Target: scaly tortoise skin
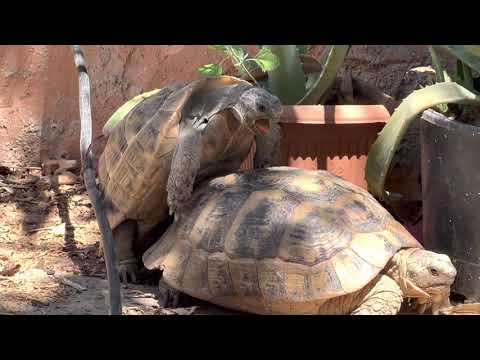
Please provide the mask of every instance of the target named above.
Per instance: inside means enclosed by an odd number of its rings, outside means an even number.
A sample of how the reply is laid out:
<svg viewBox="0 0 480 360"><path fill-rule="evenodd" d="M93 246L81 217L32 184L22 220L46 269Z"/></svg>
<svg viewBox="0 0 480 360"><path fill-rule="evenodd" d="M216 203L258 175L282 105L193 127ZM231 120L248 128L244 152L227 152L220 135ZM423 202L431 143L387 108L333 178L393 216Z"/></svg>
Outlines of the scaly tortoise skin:
<svg viewBox="0 0 480 360"><path fill-rule="evenodd" d="M214 176L227 174L237 170L250 151L251 145L255 140L257 147L254 162L255 167L267 167L276 155L280 134L278 121L282 108L279 99L264 90L234 77L225 76L217 78L204 78L185 85L173 84L144 99L137 105L114 127L109 131L107 143L99 161L99 185L104 197L108 219L113 232L118 265L122 280L135 280L138 269L138 261L145 248L137 256L134 248L141 248L143 237L155 226L165 221L172 212L178 218L183 203L189 199L195 182Z"/></svg>
<svg viewBox="0 0 480 360"><path fill-rule="evenodd" d="M284 167L274 167L220 177L206 182L197 188L185 210L185 218L172 225L143 256L144 265L149 269L159 268L164 271L160 286L172 295L176 291L228 308L260 314L397 314L404 297L415 297L423 309L432 304L438 308L448 304L448 294L456 273L448 256L428 252L366 191L326 171L313 171Z"/></svg>

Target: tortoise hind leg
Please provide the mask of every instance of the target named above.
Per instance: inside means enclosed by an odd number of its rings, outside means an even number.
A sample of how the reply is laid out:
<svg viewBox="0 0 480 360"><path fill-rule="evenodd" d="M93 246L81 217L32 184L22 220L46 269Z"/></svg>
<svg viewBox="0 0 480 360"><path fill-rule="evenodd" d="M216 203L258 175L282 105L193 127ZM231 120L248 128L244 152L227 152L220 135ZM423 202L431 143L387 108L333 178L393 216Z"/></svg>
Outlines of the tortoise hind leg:
<svg viewBox="0 0 480 360"><path fill-rule="evenodd" d="M114 244L117 260L117 266L120 278L122 282L129 282L129 278L131 282L136 282L136 277L138 269L138 262L135 256L134 249L134 242L137 230L137 225L135 221L131 220L126 220L117 226L113 231Z"/></svg>
<svg viewBox="0 0 480 360"><path fill-rule="evenodd" d="M352 311L351 315L396 315L400 310L403 299L403 294L398 284L391 278L385 275L381 275L379 279L371 289L365 295L364 299L358 307Z"/></svg>
<svg viewBox="0 0 480 360"><path fill-rule="evenodd" d="M183 204L190 199L193 189L194 182L200 165L201 147L201 133L190 127L184 127L181 132L179 143L176 148L173 157L170 173L167 184L167 200L170 215L175 214L175 221L178 217L177 212L180 210Z"/></svg>
<svg viewBox="0 0 480 360"><path fill-rule="evenodd" d="M276 165L275 163L279 152L279 148L281 135L280 130L281 132L280 126L277 122L273 122L270 131L267 135L263 136L257 135L255 137L256 145L256 149L254 159L254 168L263 168Z"/></svg>

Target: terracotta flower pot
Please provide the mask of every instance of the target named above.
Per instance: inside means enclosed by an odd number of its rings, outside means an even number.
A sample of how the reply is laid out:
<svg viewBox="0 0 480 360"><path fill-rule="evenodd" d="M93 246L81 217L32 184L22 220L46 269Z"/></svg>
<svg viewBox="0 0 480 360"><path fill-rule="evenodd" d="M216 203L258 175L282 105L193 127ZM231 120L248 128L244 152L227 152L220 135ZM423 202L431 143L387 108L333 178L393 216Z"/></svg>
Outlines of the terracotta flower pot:
<svg viewBox="0 0 480 360"><path fill-rule="evenodd" d="M383 105L340 105L336 106L308 105L296 105L294 106L285 106L280 123L282 131L282 137L278 165L296 167L308 169L322 169L327 170L365 189L367 185L364 179L364 170L368 152L378 134L390 117L389 113ZM241 169L253 169L254 147L243 164Z"/></svg>

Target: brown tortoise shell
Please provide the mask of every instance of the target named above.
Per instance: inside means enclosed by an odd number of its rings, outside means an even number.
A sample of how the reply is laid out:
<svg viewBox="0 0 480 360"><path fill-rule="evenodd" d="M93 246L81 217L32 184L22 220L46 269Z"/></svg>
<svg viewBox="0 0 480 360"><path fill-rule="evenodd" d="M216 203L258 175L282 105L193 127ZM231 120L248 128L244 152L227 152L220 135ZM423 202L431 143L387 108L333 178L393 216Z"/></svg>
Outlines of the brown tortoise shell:
<svg viewBox="0 0 480 360"><path fill-rule="evenodd" d="M362 288L379 274L398 249L421 246L368 192L326 171L313 171L284 167L277 167L230 175L211 180L197 189L181 220L170 227L160 240L143 255L146 268L163 268L163 278L168 285L191 296L232 308L250 311L255 308L260 313L312 313L325 300L354 292Z"/></svg>
<svg viewBox="0 0 480 360"><path fill-rule="evenodd" d="M166 187L174 151L178 143L179 131L179 125L182 118L182 113L191 98L203 92L235 84L250 84L234 77L224 76L217 78L204 78L186 85L182 84L173 84L164 88L136 105L112 131L99 161L99 184L104 196L110 226L114 228L127 218L139 221L139 231L144 234L155 224L167 219L168 211Z"/></svg>

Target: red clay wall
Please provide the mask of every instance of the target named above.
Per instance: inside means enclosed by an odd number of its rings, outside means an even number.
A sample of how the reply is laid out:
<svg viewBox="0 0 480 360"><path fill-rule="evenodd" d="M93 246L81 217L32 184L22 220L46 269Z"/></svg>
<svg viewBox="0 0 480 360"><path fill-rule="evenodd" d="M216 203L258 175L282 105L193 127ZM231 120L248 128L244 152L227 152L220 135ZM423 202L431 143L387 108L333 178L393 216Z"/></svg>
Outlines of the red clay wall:
<svg viewBox="0 0 480 360"><path fill-rule="evenodd" d="M78 110L78 81L70 46L0 46L0 164L23 165L37 165L48 157L53 158L65 151L70 158L78 158L79 117ZM99 134L103 124L116 108L132 97L144 91L160 87L174 80L189 81L198 77L197 67L220 59L218 54L202 45L189 46L177 45L135 46L114 45L104 46L83 46L91 78L94 135ZM429 57L423 46L353 46L344 67L351 69L354 74L380 87L388 93L395 95L405 82L405 73L412 67L428 63ZM318 53L324 46L316 45L311 53ZM227 67L227 73L232 73L232 69Z"/></svg>

